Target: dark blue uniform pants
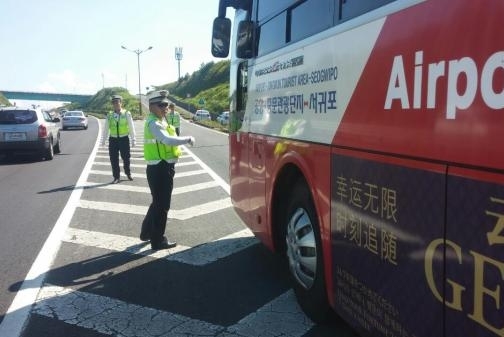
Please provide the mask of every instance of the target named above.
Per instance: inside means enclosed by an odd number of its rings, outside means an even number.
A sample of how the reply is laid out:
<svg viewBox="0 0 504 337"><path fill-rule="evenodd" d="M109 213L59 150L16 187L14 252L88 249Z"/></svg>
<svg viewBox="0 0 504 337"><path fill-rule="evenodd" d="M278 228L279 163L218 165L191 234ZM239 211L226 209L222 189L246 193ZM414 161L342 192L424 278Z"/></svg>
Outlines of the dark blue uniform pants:
<svg viewBox="0 0 504 337"><path fill-rule="evenodd" d="M147 165L147 178L152 197L152 202L142 224L142 233L145 234L150 233L151 244L155 245L163 242L168 212L170 208L172 191L173 189L173 181L175 173L175 164L162 161L155 165Z"/></svg>
<svg viewBox="0 0 504 337"><path fill-rule="evenodd" d="M119 153L123 161L124 166L124 171L126 175L130 175L130 148L129 139L128 135L127 136L117 138L113 137L109 137L109 156L112 168L112 171L114 179L120 179Z"/></svg>

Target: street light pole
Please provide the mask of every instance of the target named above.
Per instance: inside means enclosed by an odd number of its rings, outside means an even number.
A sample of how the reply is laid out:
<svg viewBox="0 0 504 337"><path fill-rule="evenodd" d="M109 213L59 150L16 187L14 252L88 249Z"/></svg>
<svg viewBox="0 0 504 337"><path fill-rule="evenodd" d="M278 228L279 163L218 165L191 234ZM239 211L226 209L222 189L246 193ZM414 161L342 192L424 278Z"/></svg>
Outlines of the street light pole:
<svg viewBox="0 0 504 337"><path fill-rule="evenodd" d="M133 52L137 55L138 75L138 80L139 100L139 112L141 117L142 115L142 105L141 86L141 81L140 62L140 54L153 48L152 46L151 46L146 49L142 50L138 49L134 50L129 49L124 46L121 46L122 49Z"/></svg>
<svg viewBox="0 0 504 337"><path fill-rule="evenodd" d="M176 47L175 50L175 58L178 62L178 79L180 82L180 62L182 59L183 58L182 47Z"/></svg>

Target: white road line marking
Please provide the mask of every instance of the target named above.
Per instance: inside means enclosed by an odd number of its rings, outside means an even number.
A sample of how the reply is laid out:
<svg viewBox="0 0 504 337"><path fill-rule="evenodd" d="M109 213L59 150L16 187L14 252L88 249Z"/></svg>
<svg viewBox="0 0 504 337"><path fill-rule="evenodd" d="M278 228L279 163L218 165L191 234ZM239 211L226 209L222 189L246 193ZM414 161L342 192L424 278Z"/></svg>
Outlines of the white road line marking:
<svg viewBox="0 0 504 337"><path fill-rule="evenodd" d="M202 169L201 170L197 170L185 172L176 172L174 179L179 178L197 175L204 174L208 174L207 170ZM111 171L95 170L90 170L90 174L102 175L111 176ZM146 178L146 174L138 173L134 173L134 177L147 179Z"/></svg>
<svg viewBox="0 0 504 337"><path fill-rule="evenodd" d="M194 217L212 213L221 210L232 207L231 199L229 197L227 198L213 201L201 204L198 204L194 206L180 210L175 210L173 213L170 209L169 216L171 218L176 218L180 220L186 220Z"/></svg>
<svg viewBox="0 0 504 337"><path fill-rule="evenodd" d="M128 192L146 193L150 194L150 190L148 187L138 186L126 184L105 184L94 182L87 181L85 184L87 188L93 188L93 186L100 189L114 190Z"/></svg>
<svg viewBox="0 0 504 337"><path fill-rule="evenodd" d="M89 181L85 183L86 187L91 187L95 186L101 189L115 190L129 192L147 193L150 194L150 190L149 187L136 186L132 185L122 184L104 184ZM173 189L172 195L176 195L186 193L193 192L220 186L217 182L213 181L177 187Z"/></svg>
<svg viewBox="0 0 504 337"><path fill-rule="evenodd" d="M228 337L263 336L280 336L301 337L311 329L314 325L302 312L296 302L292 291L288 291L242 319L236 324L229 327L220 326L174 313L129 303L115 299L47 284L42 288L33 310L34 313L104 334L118 336L140 336L144 337L165 336L205 336Z"/></svg>
<svg viewBox="0 0 504 337"><path fill-rule="evenodd" d="M141 162L145 163L145 160L143 156L143 153L139 153L138 156L132 156L130 157L130 161ZM110 165L109 156L107 155L97 155L96 158L99 159L106 159L108 164ZM191 158L193 158L188 155L184 155L184 156L179 157L179 159ZM179 162L177 165L183 164L185 162Z"/></svg>
<svg viewBox="0 0 504 337"><path fill-rule="evenodd" d="M198 165L200 164L195 161L190 161L192 162L180 162L176 164L176 167L182 167L187 166ZM93 165L104 166L109 166L110 168L110 162L95 161ZM145 168L146 168L147 164L145 162L142 164L130 164L130 167Z"/></svg>
<svg viewBox="0 0 504 337"><path fill-rule="evenodd" d="M68 228L62 241L66 242L73 243L89 247L93 247L120 252L125 252L153 257L156 258L166 258L175 253L189 249L190 247L179 245L171 249L155 251L151 251L149 242L142 242L137 238L100 232L84 230L73 228Z"/></svg>
<svg viewBox="0 0 504 337"><path fill-rule="evenodd" d="M169 209L168 217L172 219L185 220L195 217L207 214L220 210L232 207L230 198L224 198L226 199L217 200L202 204L200 204L180 210ZM129 214L145 215L148 209L148 206L143 206L137 205L94 201L81 199L78 206L85 209L90 209L117 212Z"/></svg>
<svg viewBox="0 0 504 337"><path fill-rule="evenodd" d="M187 148L187 147L183 146L185 152L187 152L194 160L200 164L200 166L204 168L212 178L220 184L222 188L226 191L229 196L230 194L230 188L229 184L216 173L207 165L202 161Z"/></svg>
<svg viewBox="0 0 504 337"><path fill-rule="evenodd" d="M74 188L65 207L59 217L31 267L13 301L8 309L0 326L0 337L13 337L20 336L24 325L27 319L32 305L35 301L46 274L49 270L52 263L60 247L62 238L70 223L83 190L82 188ZM98 135L94 147L78 180L76 186L81 186L85 184L95 157L99 142L101 133L101 126L98 122Z"/></svg>
<svg viewBox="0 0 504 337"><path fill-rule="evenodd" d="M289 290L249 315L242 319L236 324L227 328L227 332L235 334L232 336L278 336L301 337L315 325L302 311L297 302L293 291Z"/></svg>
<svg viewBox="0 0 504 337"><path fill-rule="evenodd" d="M199 163L195 161L189 161L187 162L178 162L176 165L176 167L182 167L186 166L199 165Z"/></svg>
<svg viewBox="0 0 504 337"><path fill-rule="evenodd" d="M172 194L173 195L181 194L185 193L198 191L219 186L219 184L215 181L209 181L211 182L207 182L189 185L174 188Z"/></svg>
<svg viewBox="0 0 504 337"><path fill-rule="evenodd" d="M40 293L38 301L35 305L34 312L40 315L60 320L66 323L93 330L103 334L118 336L140 336L144 337L157 336L217 336L226 329L221 326L213 325L203 321L197 320L177 314L145 307L106 297L50 285L46 285Z"/></svg>
<svg viewBox="0 0 504 337"><path fill-rule="evenodd" d="M142 155L142 157L131 157L130 160L133 161L140 161L145 162L145 160ZM109 156L107 155L98 155L95 157L101 159L105 159L109 160ZM110 162L107 163L110 165Z"/></svg>
<svg viewBox="0 0 504 337"><path fill-rule="evenodd" d="M63 241L89 247L101 248L118 252L125 252L174 261L196 266L202 266L216 261L222 258L229 256L258 243L250 230L246 229L193 248L187 246L179 245L169 250L151 251L149 242L142 242L136 238L125 236L73 228L69 228L64 236Z"/></svg>
<svg viewBox="0 0 504 337"><path fill-rule="evenodd" d="M125 204L106 202L102 202L86 200L81 199L79 202L78 207L86 209L100 210L130 214L145 215L148 209L148 206L141 206L137 205Z"/></svg>
<svg viewBox="0 0 504 337"><path fill-rule="evenodd" d="M93 164L93 165L102 166L111 166L110 162L99 162L95 161ZM135 168L145 168L146 166L146 164L136 164L130 163L130 167Z"/></svg>
<svg viewBox="0 0 504 337"><path fill-rule="evenodd" d="M229 256L258 243L258 241L249 229L245 229L240 231L218 239L212 242L206 243L177 254L169 256L169 260L173 260L187 264L201 266L208 264Z"/></svg>

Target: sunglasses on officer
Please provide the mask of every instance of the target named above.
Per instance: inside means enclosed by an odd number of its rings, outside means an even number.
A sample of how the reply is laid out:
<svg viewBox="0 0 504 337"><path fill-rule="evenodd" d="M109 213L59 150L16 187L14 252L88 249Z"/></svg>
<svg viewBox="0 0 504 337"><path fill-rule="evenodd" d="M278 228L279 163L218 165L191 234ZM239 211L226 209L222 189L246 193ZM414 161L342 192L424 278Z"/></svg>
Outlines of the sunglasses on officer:
<svg viewBox="0 0 504 337"><path fill-rule="evenodd" d="M159 103L156 105L160 108L166 108L168 105L168 103Z"/></svg>

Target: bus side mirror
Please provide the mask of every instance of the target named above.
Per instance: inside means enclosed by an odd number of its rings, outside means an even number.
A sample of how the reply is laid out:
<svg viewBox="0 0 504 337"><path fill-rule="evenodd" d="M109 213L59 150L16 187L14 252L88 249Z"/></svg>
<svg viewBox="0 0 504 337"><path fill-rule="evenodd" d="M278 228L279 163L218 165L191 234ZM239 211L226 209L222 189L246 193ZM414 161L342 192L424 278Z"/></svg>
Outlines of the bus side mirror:
<svg viewBox="0 0 504 337"><path fill-rule="evenodd" d="M230 41L231 31L231 20L227 18L223 17L216 17L213 22L212 41L212 46L211 50L214 57L220 58L224 58L228 56L229 52Z"/></svg>
<svg viewBox="0 0 504 337"><path fill-rule="evenodd" d="M254 35L255 25L253 21L241 21L238 26L238 30L237 35L238 35L236 49L236 57L241 58L248 59L254 56L254 45L253 43L254 39Z"/></svg>

